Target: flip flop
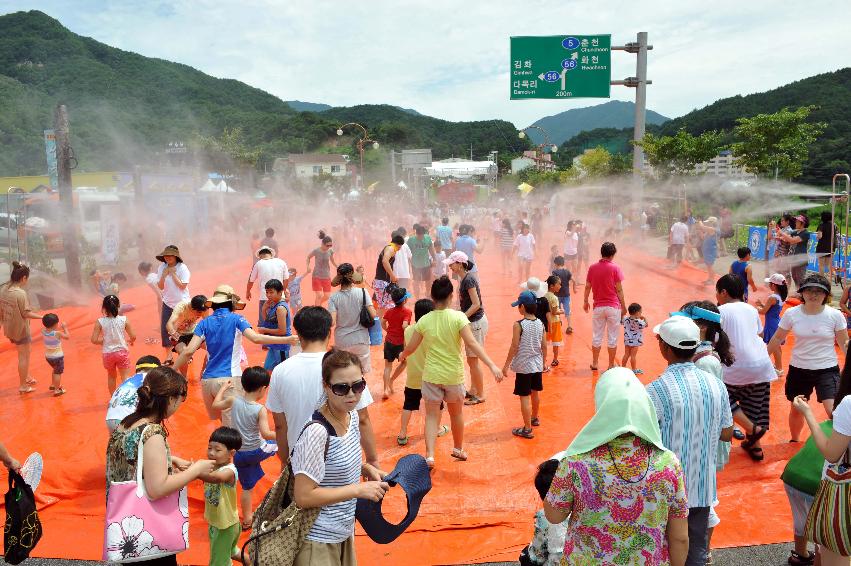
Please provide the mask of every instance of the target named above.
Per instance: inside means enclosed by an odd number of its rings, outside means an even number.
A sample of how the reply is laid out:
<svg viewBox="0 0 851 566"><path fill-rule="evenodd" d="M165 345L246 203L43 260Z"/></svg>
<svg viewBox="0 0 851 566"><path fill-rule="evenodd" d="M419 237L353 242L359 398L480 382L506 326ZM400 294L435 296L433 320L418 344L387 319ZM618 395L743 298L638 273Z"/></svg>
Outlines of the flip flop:
<svg viewBox="0 0 851 566"><path fill-rule="evenodd" d="M555 367L559 365L559 361L554 359L550 365L551 367Z"/></svg>
<svg viewBox="0 0 851 566"><path fill-rule="evenodd" d="M408 438L407 436L401 437L403 436L397 436L397 443L399 446L403 446L408 444Z"/></svg>
<svg viewBox="0 0 851 566"><path fill-rule="evenodd" d="M573 328L571 327L567 327L566 332L568 334L572 334L573 332Z"/></svg>
<svg viewBox="0 0 851 566"><path fill-rule="evenodd" d="M434 457L429 457L425 459L427 466L430 471L434 469L435 467L435 461Z"/></svg>
<svg viewBox="0 0 851 566"><path fill-rule="evenodd" d="M467 453L462 449L457 448L453 448L450 456L460 461L467 461L468 457Z"/></svg>
<svg viewBox="0 0 851 566"><path fill-rule="evenodd" d="M513 428L511 433L515 436L524 438L529 439L533 439L534 435L531 429L527 429L523 427Z"/></svg>
<svg viewBox="0 0 851 566"><path fill-rule="evenodd" d="M440 429L437 434L437 437L441 437L449 433L450 429L451 428L447 425L442 425Z"/></svg>

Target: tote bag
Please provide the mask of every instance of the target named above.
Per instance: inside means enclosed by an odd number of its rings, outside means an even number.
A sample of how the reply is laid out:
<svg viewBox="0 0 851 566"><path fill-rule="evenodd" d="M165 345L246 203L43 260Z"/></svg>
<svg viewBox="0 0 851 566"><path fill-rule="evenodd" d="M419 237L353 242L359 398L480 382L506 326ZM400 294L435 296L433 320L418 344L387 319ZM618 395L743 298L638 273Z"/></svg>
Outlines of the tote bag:
<svg viewBox="0 0 851 566"><path fill-rule="evenodd" d="M140 438L138 449L136 479L124 482L114 482L110 486L107 502L103 560L119 562L137 562L174 554L185 550L189 547L188 534L189 523L187 488L153 501L147 495L142 475L143 465L143 443Z"/></svg>
<svg viewBox="0 0 851 566"><path fill-rule="evenodd" d="M5 496L6 519L4 533L4 561L10 564L18 564L24 561L28 556L42 536L42 528L36 508L33 491L20 475L13 470L9 470L9 490Z"/></svg>
<svg viewBox="0 0 851 566"><path fill-rule="evenodd" d="M842 459L838 463L828 465L825 476L821 481L808 515L806 524L805 533L806 538L824 546L830 550L843 556L851 556L851 464L847 450Z"/></svg>

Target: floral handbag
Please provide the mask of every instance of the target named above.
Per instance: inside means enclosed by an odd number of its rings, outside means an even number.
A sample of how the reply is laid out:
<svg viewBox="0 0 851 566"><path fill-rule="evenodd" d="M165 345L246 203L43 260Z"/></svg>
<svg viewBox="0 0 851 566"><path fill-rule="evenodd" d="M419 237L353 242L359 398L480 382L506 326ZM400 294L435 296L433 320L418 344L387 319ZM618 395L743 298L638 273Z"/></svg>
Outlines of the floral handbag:
<svg viewBox="0 0 851 566"><path fill-rule="evenodd" d="M825 476L821 481L815 496L807 518L805 533L806 538L824 546L828 549L843 556L851 555L851 462L847 450L842 459L837 463L828 465Z"/></svg>
<svg viewBox="0 0 851 566"><path fill-rule="evenodd" d="M158 500L151 500L146 493L142 474L144 429L138 445L136 479L124 482L115 482L110 485L106 509L103 560L126 563L148 560L158 557L172 555L187 549L189 545L188 536L189 521L187 487Z"/></svg>

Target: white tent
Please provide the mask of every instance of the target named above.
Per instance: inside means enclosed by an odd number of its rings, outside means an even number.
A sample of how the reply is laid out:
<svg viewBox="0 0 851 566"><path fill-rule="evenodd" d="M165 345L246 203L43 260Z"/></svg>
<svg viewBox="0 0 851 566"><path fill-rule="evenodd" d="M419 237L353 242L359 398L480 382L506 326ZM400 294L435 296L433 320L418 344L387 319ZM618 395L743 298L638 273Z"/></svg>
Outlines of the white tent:
<svg viewBox="0 0 851 566"><path fill-rule="evenodd" d="M205 183L199 190L201 192L231 193L236 193L236 191L226 184L224 180L221 180L218 184L214 184L209 178Z"/></svg>

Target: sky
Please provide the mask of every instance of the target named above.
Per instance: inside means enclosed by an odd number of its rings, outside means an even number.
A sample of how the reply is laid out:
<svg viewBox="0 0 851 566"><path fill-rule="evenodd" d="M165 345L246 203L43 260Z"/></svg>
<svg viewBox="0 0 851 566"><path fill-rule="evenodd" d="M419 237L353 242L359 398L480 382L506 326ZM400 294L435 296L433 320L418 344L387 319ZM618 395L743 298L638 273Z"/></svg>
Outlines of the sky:
<svg viewBox="0 0 851 566"><path fill-rule="evenodd" d="M544 3L495 0L365 0L358 2L319 0L176 0L169 1L79 0L21 1L0 0L0 13L38 9L59 20L72 31L128 51L187 64L213 76L239 80L283 98L343 106L362 104L390 104L414 109L428 115L455 121L505 119L522 128L542 117L607 101L599 98L563 100L510 100L510 36L611 34L614 45L635 41L636 32L647 31L653 48L648 57L647 107L671 118L726 97L763 91L851 64L847 42L848 0L795 2L780 0L717 0L713 2L649 0L623 2L558 0ZM612 79L635 75L635 56L618 50L612 53ZM611 98L634 101L634 88L612 86Z"/></svg>

